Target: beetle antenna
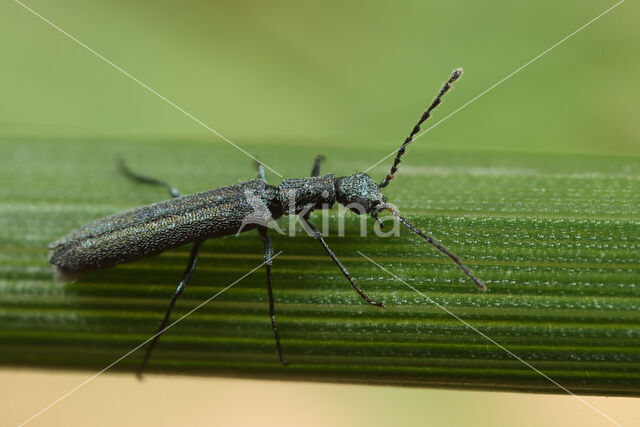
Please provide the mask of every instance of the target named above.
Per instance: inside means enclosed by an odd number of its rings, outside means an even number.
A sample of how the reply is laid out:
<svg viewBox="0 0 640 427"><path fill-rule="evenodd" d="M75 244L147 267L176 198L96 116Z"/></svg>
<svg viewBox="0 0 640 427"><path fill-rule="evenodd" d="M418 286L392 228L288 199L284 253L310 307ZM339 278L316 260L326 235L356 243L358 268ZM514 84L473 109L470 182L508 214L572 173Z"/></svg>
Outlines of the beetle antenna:
<svg viewBox="0 0 640 427"><path fill-rule="evenodd" d="M405 140L399 149L397 153L390 171L388 175L383 179L379 185L379 188L386 187L396 172L402 156L404 155L407 146L414 140L414 136L420 131L420 127L430 116L431 111L437 107L441 102L443 95L451 89L451 84L461 76L463 72L462 68L454 70L448 80L443 85L441 89L429 107L422 115L412 130L409 136Z"/></svg>
<svg viewBox="0 0 640 427"><path fill-rule="evenodd" d="M430 236L426 234L410 223L403 217L400 214L394 207L387 205L386 208L391 211L396 218L406 227L435 247L441 252L446 255L463 270L463 271L475 284L480 290L485 291L487 290L486 286L483 281L476 277L469 268L464 265L457 256L452 253L445 247Z"/></svg>

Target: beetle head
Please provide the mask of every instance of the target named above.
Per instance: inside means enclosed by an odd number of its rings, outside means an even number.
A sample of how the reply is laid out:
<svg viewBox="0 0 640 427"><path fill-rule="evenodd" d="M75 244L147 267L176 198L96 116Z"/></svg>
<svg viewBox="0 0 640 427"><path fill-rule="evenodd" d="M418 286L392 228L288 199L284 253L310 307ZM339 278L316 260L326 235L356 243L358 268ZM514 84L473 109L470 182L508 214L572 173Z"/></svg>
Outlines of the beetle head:
<svg viewBox="0 0 640 427"><path fill-rule="evenodd" d="M365 173L357 173L352 175L344 177L340 177L336 179L336 200L341 204L348 208L356 214L375 214L382 209L386 202L386 198L382 193L377 183Z"/></svg>

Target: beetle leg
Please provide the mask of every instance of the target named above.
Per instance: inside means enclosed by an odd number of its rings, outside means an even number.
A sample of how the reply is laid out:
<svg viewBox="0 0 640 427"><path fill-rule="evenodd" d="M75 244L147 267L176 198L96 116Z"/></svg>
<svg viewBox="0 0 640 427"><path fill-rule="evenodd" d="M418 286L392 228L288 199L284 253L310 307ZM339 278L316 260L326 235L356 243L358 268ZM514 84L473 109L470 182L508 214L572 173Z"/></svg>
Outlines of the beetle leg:
<svg viewBox="0 0 640 427"><path fill-rule="evenodd" d="M137 182L152 185L163 187L168 191L171 196L175 198L181 196L180 192L176 188L169 184L163 181L157 179L136 174L128 168L122 158L117 158L116 161L119 170L124 176Z"/></svg>
<svg viewBox="0 0 640 427"><path fill-rule="evenodd" d="M370 299L354 281L350 274L326 243L321 233L317 230L315 226L308 221L308 217L304 216L302 223L304 227L308 226L312 237L320 242L326 251L339 268L345 277L350 283L356 292L369 304L380 307L383 309L385 308L384 302L377 302Z"/></svg>
<svg viewBox="0 0 640 427"><path fill-rule="evenodd" d="M320 168L321 164L325 159L324 155L319 155L315 158L313 167L310 176L314 177L320 175Z"/></svg>
<svg viewBox="0 0 640 427"><path fill-rule="evenodd" d="M138 377L141 378L142 374L145 369L152 351L158 342L160 336L164 331L169 321L171 313L177 300L181 295L186 287L194 272L197 261L199 247L202 242L194 242L190 255L190 257L188 265L179 284L174 292L168 308L163 319L160 324L148 347L142 363L138 371Z"/></svg>
<svg viewBox="0 0 640 427"><path fill-rule="evenodd" d="M287 366L288 362L283 358L279 335L276 323L271 277L271 270L273 254L273 249L271 241L268 236L266 227L260 226L258 230L264 243L265 251L265 263L267 275L267 283L269 303L269 311L272 327L276 342L276 347L278 355L282 364Z"/></svg>
<svg viewBox="0 0 640 427"><path fill-rule="evenodd" d="M265 169L264 167L261 163L257 162L256 162L256 164L258 179L260 179L266 182L266 178Z"/></svg>

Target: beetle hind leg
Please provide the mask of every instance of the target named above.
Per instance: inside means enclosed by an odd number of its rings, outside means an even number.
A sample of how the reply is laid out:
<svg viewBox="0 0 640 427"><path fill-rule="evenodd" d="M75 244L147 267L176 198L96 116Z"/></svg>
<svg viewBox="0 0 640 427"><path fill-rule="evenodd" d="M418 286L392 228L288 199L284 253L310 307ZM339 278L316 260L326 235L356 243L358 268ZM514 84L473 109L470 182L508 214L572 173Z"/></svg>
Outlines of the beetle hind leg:
<svg viewBox="0 0 640 427"><path fill-rule="evenodd" d="M141 365L138 371L138 377L141 378L146 367L151 354L157 343L161 335L165 330L169 322L171 313L177 300L183 292L191 278L194 272L197 261L199 247L202 242L195 242L192 248L188 265L179 284L175 290L166 313L157 330L150 342Z"/></svg>
<svg viewBox="0 0 640 427"><path fill-rule="evenodd" d="M282 352L279 335L276 322L271 277L271 270L273 254L273 249L271 241L268 236L266 227L260 226L258 230L264 243L265 251L265 256L264 254L267 277L267 284L269 304L269 312L276 343L276 347L279 358L283 365L287 365L289 363L284 358Z"/></svg>
<svg viewBox="0 0 640 427"><path fill-rule="evenodd" d="M126 177L134 181L145 184L159 186L165 188L169 193L172 197L176 198L181 196L180 192L176 188L169 184L163 181L153 178L137 174L130 169L129 169L122 158L117 158L116 161L118 168L119 172L123 174Z"/></svg>

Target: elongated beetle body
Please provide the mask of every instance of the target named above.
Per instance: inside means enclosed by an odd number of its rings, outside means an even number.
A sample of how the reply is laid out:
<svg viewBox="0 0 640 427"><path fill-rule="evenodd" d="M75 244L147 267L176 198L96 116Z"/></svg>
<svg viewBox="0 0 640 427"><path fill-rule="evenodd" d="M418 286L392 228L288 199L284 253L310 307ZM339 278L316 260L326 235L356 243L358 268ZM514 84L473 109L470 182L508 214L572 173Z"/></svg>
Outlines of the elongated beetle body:
<svg viewBox="0 0 640 427"><path fill-rule="evenodd" d="M257 192L260 199L273 203L274 220L280 217L279 208L275 206L277 189L260 180L253 180L238 184L172 199L120 213L94 221L76 230L67 236L50 244L54 251L49 259L61 276L68 276L132 261L157 254L165 250L181 246L196 241L224 236L237 233L243 218L255 212L247 200L245 190ZM247 230L257 227L251 224L247 226Z"/></svg>
<svg viewBox="0 0 640 427"><path fill-rule="evenodd" d="M389 173L379 185L366 173L358 173L344 177L336 177L332 174L320 175L320 167L323 157L319 155L315 160L310 177L286 179L277 187L267 184L263 166L258 164L258 179L181 197L177 189L162 181L135 174L120 161L120 171L135 181L165 187L173 198L165 201L127 211L96 220L74 231L49 245L52 251L49 259L57 276L67 278L89 271L110 267L157 254L165 250L193 243L188 265L158 329L146 352L139 374L143 372L152 351L169 320L174 304L186 287L195 269L200 245L205 240L257 229L264 243L270 316L275 337L278 356L283 364L287 363L283 356L276 324L270 271L272 264L273 250L267 231L268 223L285 215L299 215L307 232L321 244L357 293L369 304L384 308L384 304L370 299L357 285L349 273L326 243L321 233L308 221L311 210L329 209L337 202L347 207L357 214L369 214L383 226L377 214L387 209L405 226L444 253L482 290L486 289L484 284L453 254L442 245L408 222L387 200L381 191L393 178L408 144L412 142L420 127L462 73L458 68L446 82L430 106L423 114L399 149Z"/></svg>

